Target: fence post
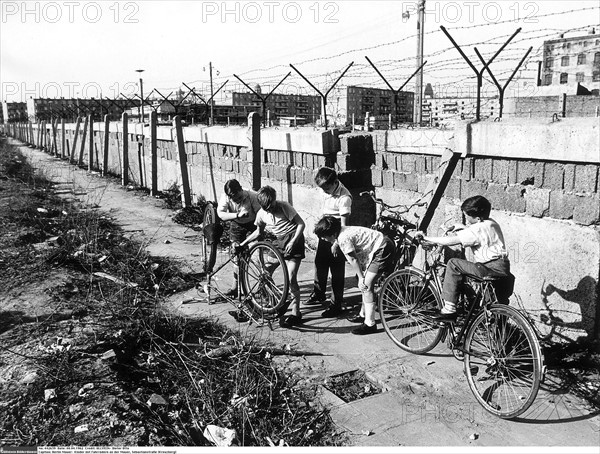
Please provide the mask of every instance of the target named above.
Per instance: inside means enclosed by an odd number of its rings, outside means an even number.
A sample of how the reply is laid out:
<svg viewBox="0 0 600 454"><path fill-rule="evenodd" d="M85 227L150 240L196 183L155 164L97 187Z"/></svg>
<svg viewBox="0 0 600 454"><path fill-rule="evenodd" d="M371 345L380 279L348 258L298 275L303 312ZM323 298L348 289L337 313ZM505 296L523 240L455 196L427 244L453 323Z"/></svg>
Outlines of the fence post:
<svg viewBox="0 0 600 454"><path fill-rule="evenodd" d="M89 139L88 162L88 171L92 171L93 169L93 163L94 142L93 117L90 113L89 118Z"/></svg>
<svg viewBox="0 0 600 454"><path fill-rule="evenodd" d="M157 185L157 181L158 177L157 172L158 165L157 164L157 114L155 110L150 113L150 143L151 165L151 195L156 196L158 192Z"/></svg>
<svg viewBox="0 0 600 454"><path fill-rule="evenodd" d="M55 119L57 120L51 120L52 132L52 143L51 150L53 149L55 154L53 155L58 156L57 136L58 122L58 118Z"/></svg>
<svg viewBox="0 0 600 454"><path fill-rule="evenodd" d="M181 171L182 185L183 192L182 193L183 208L191 206L191 197L188 174L187 163L187 159L180 116L176 115L173 120L173 125L176 130L176 142L178 150Z"/></svg>
<svg viewBox="0 0 600 454"><path fill-rule="evenodd" d="M69 159L70 162L73 163L75 162L75 156L76 150L81 121L81 117L77 116L76 124L73 141L71 152Z"/></svg>
<svg viewBox="0 0 600 454"><path fill-rule="evenodd" d="M86 116L85 118L84 125L82 133L82 139L80 149L79 157L78 161L78 165L82 166L83 164L83 160L85 145L87 135L88 127L88 121L91 116Z"/></svg>
<svg viewBox="0 0 600 454"><path fill-rule="evenodd" d="M129 157L128 153L129 147L128 121L128 114L124 112L122 115L122 127L123 131L122 144L123 142L122 151L122 162L121 177L123 186L128 186L128 177Z"/></svg>
<svg viewBox="0 0 600 454"><path fill-rule="evenodd" d="M108 167L109 145L109 117L107 113L104 117L104 136L103 159L103 164L102 173L105 177L108 173Z"/></svg>
<svg viewBox="0 0 600 454"><path fill-rule="evenodd" d="M252 156L252 190L258 190L261 186L261 148L260 125L260 116L258 112L251 112L248 117L248 123L251 130L252 138L251 136Z"/></svg>
<svg viewBox="0 0 600 454"><path fill-rule="evenodd" d="M62 134L61 149L61 153L60 155L61 159L65 159L66 141L66 130L65 121L64 117L62 118L61 119L61 130Z"/></svg>
<svg viewBox="0 0 600 454"><path fill-rule="evenodd" d="M566 116L566 110L567 98L567 94L565 93L563 93L561 97L561 115L564 119Z"/></svg>

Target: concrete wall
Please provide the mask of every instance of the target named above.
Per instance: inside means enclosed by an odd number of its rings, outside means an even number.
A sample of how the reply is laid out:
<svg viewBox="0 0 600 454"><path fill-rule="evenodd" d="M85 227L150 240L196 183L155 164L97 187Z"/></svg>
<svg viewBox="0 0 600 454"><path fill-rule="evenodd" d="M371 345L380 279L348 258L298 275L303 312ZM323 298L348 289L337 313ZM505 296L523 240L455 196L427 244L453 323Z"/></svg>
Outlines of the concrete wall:
<svg viewBox="0 0 600 454"><path fill-rule="evenodd" d="M543 117L550 119L554 113L561 115L562 111L562 103L563 96L562 94L553 96L543 96L512 98L505 99L503 117L506 118L538 118ZM566 117L597 117L600 106L600 96L582 95L568 95L566 98Z"/></svg>
<svg viewBox="0 0 600 454"><path fill-rule="evenodd" d="M600 272L599 124L596 118L567 119L556 122L544 119L477 123L459 122L453 130L419 128L338 135L337 131L314 131L310 129L270 129L261 131L262 143L261 158L262 184L273 185L281 199L291 202L307 223L307 241L314 245L313 226L320 216L321 191L314 187L313 177L317 168L324 165L334 166L353 195L352 224L369 226L375 218L375 206L369 198L358 196L361 191L375 189L377 196L392 205L409 205L419 200L429 201L444 168L442 155L451 151L462 155L430 224L429 233L436 233L439 225L446 221L460 221L460 202L471 195L482 194L489 198L494 208L492 215L503 227L514 273L517 277L515 304L525 309L542 335L554 340L599 337L598 283ZM246 188L251 186L252 153L247 128L183 128L192 198L218 199L226 179L237 178ZM158 130L158 188L163 191L174 185L181 186L180 164L172 128L161 126ZM135 184L148 187L150 181L149 130L133 123L129 129L129 176ZM122 170L122 136L120 124L111 124L109 170L119 175ZM96 124L93 144L100 158L103 147L103 125ZM12 125L5 131L30 139L29 128ZM416 208L405 215L417 222L424 214L424 208ZM67 125L67 138L72 145L74 125ZM84 162L87 166L89 137L85 142ZM33 139L38 140L36 124ZM50 140L41 145L48 149Z"/></svg>

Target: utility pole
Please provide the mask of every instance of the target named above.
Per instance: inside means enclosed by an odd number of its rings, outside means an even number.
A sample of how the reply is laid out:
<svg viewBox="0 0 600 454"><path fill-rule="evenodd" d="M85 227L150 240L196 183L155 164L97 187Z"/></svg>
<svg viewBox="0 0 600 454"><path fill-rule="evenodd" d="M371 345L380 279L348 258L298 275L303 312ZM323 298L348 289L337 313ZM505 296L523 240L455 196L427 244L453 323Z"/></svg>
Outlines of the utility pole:
<svg viewBox="0 0 600 454"><path fill-rule="evenodd" d="M209 62L210 85L211 94L210 105L210 126L214 125L214 98L213 87L212 66L212 62Z"/></svg>
<svg viewBox="0 0 600 454"><path fill-rule="evenodd" d="M423 64L424 36L425 8L425 0L420 0L418 8L417 29L417 60L416 65L418 69L415 85L415 91L414 122L416 125L420 125L422 120L423 74L422 66Z"/></svg>
<svg viewBox="0 0 600 454"><path fill-rule="evenodd" d="M140 86L140 104L141 102L140 110L139 115L140 113L140 122L144 123L144 106L143 85L143 81L141 75L141 73L145 71L143 69L139 69L135 71L139 73L140 73L140 80L139 78Z"/></svg>

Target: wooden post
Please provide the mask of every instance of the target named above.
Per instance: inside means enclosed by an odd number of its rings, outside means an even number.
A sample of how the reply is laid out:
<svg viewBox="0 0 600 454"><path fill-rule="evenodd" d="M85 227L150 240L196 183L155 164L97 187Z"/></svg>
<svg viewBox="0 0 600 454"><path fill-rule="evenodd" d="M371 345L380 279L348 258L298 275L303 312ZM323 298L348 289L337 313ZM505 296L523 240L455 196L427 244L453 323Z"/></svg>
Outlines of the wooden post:
<svg viewBox="0 0 600 454"><path fill-rule="evenodd" d="M567 95L566 93L563 93L561 99L561 114L562 118L565 118L566 116Z"/></svg>
<svg viewBox="0 0 600 454"><path fill-rule="evenodd" d="M30 137L30 142L29 142L31 146L35 147L35 136L33 130L33 123L31 122L29 123Z"/></svg>
<svg viewBox="0 0 600 454"><path fill-rule="evenodd" d="M108 173L108 167L109 145L109 117L107 113L104 117L104 137L103 160L103 164L102 173L105 177Z"/></svg>
<svg viewBox="0 0 600 454"><path fill-rule="evenodd" d="M63 160L65 158L66 142L66 136L65 121L64 116L61 120L61 128L62 136L61 151L60 156Z"/></svg>
<svg viewBox="0 0 600 454"><path fill-rule="evenodd" d="M183 192L182 193L182 203L184 208L191 206L191 197L188 174L187 163L187 159L180 116L176 115L173 120L173 125L176 130L176 142L178 150L181 171L182 185Z"/></svg>
<svg viewBox="0 0 600 454"><path fill-rule="evenodd" d="M157 185L158 187L157 181L158 177L157 172L158 172L157 157L157 115L156 111L151 111L150 116L150 144L151 166L151 196L156 196L158 192Z"/></svg>
<svg viewBox="0 0 600 454"><path fill-rule="evenodd" d="M92 171L93 169L94 155L94 142L93 117L90 113L89 118L89 140L88 167L88 171Z"/></svg>
<svg viewBox="0 0 600 454"><path fill-rule="evenodd" d="M88 121L91 116L86 116L85 118L84 125L82 133L82 139L81 143L79 156L78 161L78 165L82 166L83 164L83 159L85 148L85 144L87 135L88 127Z"/></svg>
<svg viewBox="0 0 600 454"><path fill-rule="evenodd" d="M77 116L76 124L73 141L73 144L70 156L69 157L70 162L73 163L75 162L75 156L76 150L81 121L81 117Z"/></svg>
<svg viewBox="0 0 600 454"><path fill-rule="evenodd" d="M248 123L251 130L252 138L251 137L252 147L252 190L258 190L261 186L261 148L260 125L260 116L258 112L251 112L248 118Z"/></svg>
<svg viewBox="0 0 600 454"><path fill-rule="evenodd" d="M128 185L129 149L129 145L128 122L128 114L123 112L122 117L122 155L122 162L121 177L123 187Z"/></svg>
<svg viewBox="0 0 600 454"><path fill-rule="evenodd" d="M52 142L51 151L53 150L54 156L58 156L57 138L58 118L54 119L56 120L51 120L52 132Z"/></svg>

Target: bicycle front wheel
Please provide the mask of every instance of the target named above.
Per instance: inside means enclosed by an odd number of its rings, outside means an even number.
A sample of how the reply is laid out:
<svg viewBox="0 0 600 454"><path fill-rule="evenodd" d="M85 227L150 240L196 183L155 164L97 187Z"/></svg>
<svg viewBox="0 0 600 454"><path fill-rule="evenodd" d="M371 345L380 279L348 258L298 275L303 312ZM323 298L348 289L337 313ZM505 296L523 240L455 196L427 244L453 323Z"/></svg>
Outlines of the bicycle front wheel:
<svg viewBox="0 0 600 454"><path fill-rule="evenodd" d="M286 312L288 304L287 299L289 287L289 280L286 265L281 252L274 246L267 242L258 242L249 249L247 257L240 261L240 268L242 287L250 302L254 311L261 316L279 316Z"/></svg>
<svg viewBox="0 0 600 454"><path fill-rule="evenodd" d="M414 269L406 268L393 273L385 280L379 295L378 307L381 320L387 334L394 343L402 349L415 354L423 354L433 349L439 342L443 334L444 328L438 325L430 316L442 307L440 294L431 281L426 280L425 274Z"/></svg>
<svg viewBox="0 0 600 454"><path fill-rule="evenodd" d="M208 243L206 236L206 232L210 230L215 233L219 226L219 219L216 213L216 210L212 202L207 202L204 209L203 220L203 228L204 234L203 238L205 262L204 271L208 273L212 271L216 261L218 242L214 238Z"/></svg>
<svg viewBox="0 0 600 454"><path fill-rule="evenodd" d="M524 316L510 306L495 304L477 316L468 330L465 342L465 352L464 363L465 373L471 390L478 401L487 411L501 418L508 419L519 416L528 409L536 398L543 375L543 358L539 342L533 329Z"/></svg>

